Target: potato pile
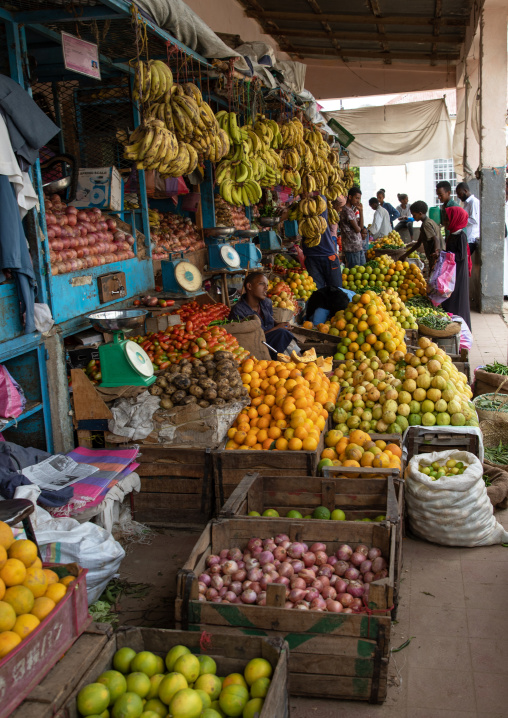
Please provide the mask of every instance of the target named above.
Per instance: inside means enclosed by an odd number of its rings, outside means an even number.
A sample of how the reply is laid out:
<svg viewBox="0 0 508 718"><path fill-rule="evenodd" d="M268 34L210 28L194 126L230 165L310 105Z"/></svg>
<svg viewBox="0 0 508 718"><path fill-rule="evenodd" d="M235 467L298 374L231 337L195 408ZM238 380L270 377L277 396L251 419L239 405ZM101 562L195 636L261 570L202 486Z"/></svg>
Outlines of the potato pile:
<svg viewBox="0 0 508 718"><path fill-rule="evenodd" d="M159 375L155 383L149 390L152 395L157 395L161 397L160 409L170 409L176 406L196 404L205 409L211 405L222 406L229 402L248 397L248 390L243 386L241 376L232 352L218 351L212 355L208 355L201 359L182 359L179 364L172 364L163 374Z"/></svg>

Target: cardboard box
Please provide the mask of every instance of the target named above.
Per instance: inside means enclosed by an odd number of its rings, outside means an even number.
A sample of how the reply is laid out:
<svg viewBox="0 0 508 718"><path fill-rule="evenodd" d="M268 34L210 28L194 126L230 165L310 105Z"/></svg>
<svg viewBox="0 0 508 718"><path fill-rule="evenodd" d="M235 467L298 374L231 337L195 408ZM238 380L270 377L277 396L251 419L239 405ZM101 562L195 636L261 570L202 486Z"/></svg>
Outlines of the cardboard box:
<svg viewBox="0 0 508 718"><path fill-rule="evenodd" d="M120 211L122 208L122 182L121 175L115 166L110 167L79 169L76 198L71 204L80 208L91 208L96 207L106 210Z"/></svg>

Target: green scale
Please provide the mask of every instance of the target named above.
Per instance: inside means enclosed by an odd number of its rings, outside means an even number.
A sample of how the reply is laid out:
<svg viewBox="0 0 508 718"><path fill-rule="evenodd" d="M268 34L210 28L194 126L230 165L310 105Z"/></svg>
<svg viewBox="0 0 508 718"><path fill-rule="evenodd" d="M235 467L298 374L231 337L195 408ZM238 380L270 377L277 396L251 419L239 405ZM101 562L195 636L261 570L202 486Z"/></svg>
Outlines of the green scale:
<svg viewBox="0 0 508 718"><path fill-rule="evenodd" d="M145 332L145 321L148 311L135 309L137 310L121 310L97 312L88 317L96 331L113 334L113 341L99 346L99 355L102 378L101 386L106 387L137 386L149 386L154 383L156 378L151 360L143 348L135 342L125 338L125 334Z"/></svg>

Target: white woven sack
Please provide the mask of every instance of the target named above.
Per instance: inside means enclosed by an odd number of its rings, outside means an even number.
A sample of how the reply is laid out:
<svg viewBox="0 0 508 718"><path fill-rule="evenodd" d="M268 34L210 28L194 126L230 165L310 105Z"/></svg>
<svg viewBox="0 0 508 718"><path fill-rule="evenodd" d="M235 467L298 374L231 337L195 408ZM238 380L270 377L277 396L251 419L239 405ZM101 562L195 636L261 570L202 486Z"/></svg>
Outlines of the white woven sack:
<svg viewBox="0 0 508 718"><path fill-rule="evenodd" d="M405 495L411 529L415 535L432 542L450 546L470 546L489 545L508 542L508 533L495 518L483 478L483 467L478 458L469 452L454 450L414 455L405 471ZM462 475L444 476L434 482L431 477L419 471L419 464L427 466L436 461L444 464L449 458L469 465Z"/></svg>

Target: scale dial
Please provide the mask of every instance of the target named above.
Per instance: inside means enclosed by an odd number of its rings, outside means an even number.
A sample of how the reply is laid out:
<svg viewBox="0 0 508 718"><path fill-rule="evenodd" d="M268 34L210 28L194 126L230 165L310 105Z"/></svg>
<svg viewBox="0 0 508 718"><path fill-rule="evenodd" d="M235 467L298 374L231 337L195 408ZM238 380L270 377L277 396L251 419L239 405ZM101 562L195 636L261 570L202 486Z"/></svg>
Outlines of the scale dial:
<svg viewBox="0 0 508 718"><path fill-rule="evenodd" d="M234 248L230 246L225 244L220 249L220 255L222 260L227 266L232 268L236 268L240 267L241 262L240 257L238 253Z"/></svg>
<svg viewBox="0 0 508 718"><path fill-rule="evenodd" d="M144 377L151 377L155 373L150 359L144 349L135 342L131 341L126 341L125 346L125 355L132 369L136 371Z"/></svg>
<svg viewBox="0 0 508 718"><path fill-rule="evenodd" d="M202 275L195 265L186 261L181 261L175 266L174 273L175 279L179 286L185 291L194 292L200 290L202 283Z"/></svg>

